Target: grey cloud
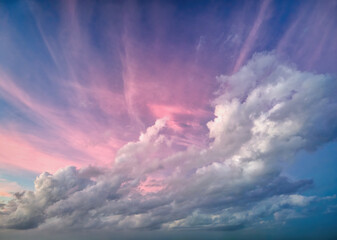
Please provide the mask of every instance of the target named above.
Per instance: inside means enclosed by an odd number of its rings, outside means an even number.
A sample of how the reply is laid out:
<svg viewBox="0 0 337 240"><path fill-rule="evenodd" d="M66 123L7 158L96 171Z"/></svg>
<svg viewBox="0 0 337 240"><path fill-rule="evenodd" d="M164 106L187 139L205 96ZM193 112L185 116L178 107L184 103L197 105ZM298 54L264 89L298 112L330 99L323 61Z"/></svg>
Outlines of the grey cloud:
<svg viewBox="0 0 337 240"><path fill-rule="evenodd" d="M75 167L70 167L60 170L53 175L46 173L41 174L35 181L35 192L27 191L20 193L14 194L15 198L8 203L3 211L7 218L1 218L0 221L1 225L6 228L25 229L37 227L41 223L44 221L46 208L68 197L92 184L93 182L87 179L81 178L78 176L78 172Z"/></svg>
<svg viewBox="0 0 337 240"><path fill-rule="evenodd" d="M89 165L89 166L79 169L79 176L83 178L87 178L89 179L98 177L106 173L106 169L100 168L95 166Z"/></svg>
<svg viewBox="0 0 337 240"><path fill-rule="evenodd" d="M312 180L301 180L295 181L283 176L280 162L290 160L299 150L313 150L323 144L337 139L337 97L334 91L337 87L336 79L328 75L320 75L300 71L288 64L283 63L272 54L256 54L251 61L234 75L217 77L221 87L214 102L215 118L207 124L212 142L206 149L191 148L176 153L171 139L162 132L165 127L165 119L158 120L141 135L138 141L128 143L118 151L114 166L108 170L99 169L92 166L78 170L73 167L63 169L54 174L43 173L36 179L34 192L28 191L18 195L1 209L0 224L3 228L62 228L146 229L171 228L222 230L227 231L238 229L272 216L277 220L284 219L286 214L294 217L306 214L300 210L311 204L315 198L302 196L300 192L312 186Z"/></svg>

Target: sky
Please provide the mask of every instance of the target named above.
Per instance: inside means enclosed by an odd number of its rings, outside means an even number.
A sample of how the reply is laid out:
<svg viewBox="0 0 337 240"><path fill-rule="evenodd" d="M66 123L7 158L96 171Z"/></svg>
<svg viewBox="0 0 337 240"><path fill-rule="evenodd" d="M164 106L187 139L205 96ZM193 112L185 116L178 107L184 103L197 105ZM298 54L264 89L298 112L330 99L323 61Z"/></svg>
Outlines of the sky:
<svg viewBox="0 0 337 240"><path fill-rule="evenodd" d="M0 239L266 239L337 239L337 7L337 0L309 1L289 0L233 1L104 1L66 1L0 0Z"/></svg>

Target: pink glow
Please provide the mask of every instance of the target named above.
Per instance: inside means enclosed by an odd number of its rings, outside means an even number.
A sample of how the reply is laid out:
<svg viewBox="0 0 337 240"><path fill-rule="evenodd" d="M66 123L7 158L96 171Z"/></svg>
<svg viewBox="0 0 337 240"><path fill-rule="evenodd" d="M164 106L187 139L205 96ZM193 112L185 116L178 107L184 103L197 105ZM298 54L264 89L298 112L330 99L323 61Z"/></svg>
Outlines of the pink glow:
<svg viewBox="0 0 337 240"><path fill-rule="evenodd" d="M81 167L81 164L73 161L56 156L53 156L47 153L41 152L41 151L22 139L15 136L5 135L4 136L2 132L0 135L0 145L1 167L8 168L14 167L23 169L35 172L41 172L45 171L54 172L61 168L65 166L72 165L79 167Z"/></svg>
<svg viewBox="0 0 337 240"><path fill-rule="evenodd" d="M209 95L212 91L212 87L207 82L208 71L195 65L195 61L183 61L183 53L166 60L161 59L161 53L154 49L150 54L136 48L133 37L126 32L124 37L125 53L120 53L123 65L122 85L115 89L111 87L111 73L102 67L105 60L94 51L89 43L88 37L81 29L78 22L78 17L74 3L65 2L62 21L63 31L59 33L59 39L52 39L45 34L43 22L44 14L37 7L33 6L37 24L44 42L56 66L67 70L64 79L59 76L49 75L64 91L62 97L71 106L67 109L54 106L30 94L9 74L1 73L0 90L5 92L4 96L7 101L12 103L19 109L26 112L35 119L39 120L48 126L48 131L39 135L32 133L27 133L23 136L9 137L9 145L11 150L6 152L8 159L12 159L14 144L18 143L22 148L22 155L36 156L37 162L28 166L28 170L38 172L46 170L55 171L59 166L70 165L80 166L90 163L101 166L112 166L117 150L127 142L133 139L150 124L158 118L167 117L169 127L177 133L174 137L180 145L186 146L200 144L196 136L203 128L200 122L211 115L203 109L209 104ZM109 123L102 123L102 119L92 111L98 109L109 118ZM19 167L24 167L24 161L30 161L26 158L21 158L20 162L13 164ZM56 43L65 37L68 41L60 48ZM12 126L11 131L16 132L17 126ZM9 166L11 161L0 161ZM42 162L41 157L51 160ZM60 157L60 165L55 164ZM68 155L72 160L68 162ZM198 78L198 84L194 83Z"/></svg>
<svg viewBox="0 0 337 240"><path fill-rule="evenodd" d="M103 52L98 52L91 43L90 34L82 25L90 21L91 9L83 17L79 11L79 3L72 1L64 1L61 5L60 26L51 32L46 23L49 16L36 4L30 3L31 9L44 44L59 74L55 74L51 71L46 73L49 80L55 84L59 93L52 96L61 100L59 105L54 105L20 85L20 80L2 70L0 74L0 90L4 99L35 122L42 126L43 131L27 129L27 133L12 138L7 133L1 137L9 137L11 145L18 141L26 152L32 152L36 155L50 157L54 163L57 156L66 163L70 157L74 165L93 164L103 166L112 166L116 152L126 143L133 140L157 119L166 117L169 130L165 134L170 135L176 144L183 146L199 146L205 144L200 141L207 132L206 122L213 117L212 111L208 111L214 90L218 87L213 74L217 72L224 73L223 66L230 65L228 72L236 72L244 63L256 46L256 42L267 19L272 3L268 0L261 2L257 13L252 14L256 20L250 25L245 23L244 16L252 5L248 3L229 14L229 18L236 25L225 35L217 31L223 27L209 11L205 16L213 22L216 35L207 35L209 26L198 16L195 20L203 24L199 26L202 31L190 31L197 36L194 48L181 47L173 48L166 44L166 27L170 26L170 8L158 14L158 5L152 5L151 26L156 35L150 44L135 34L137 25L135 20L141 17L137 6L127 2L127 11L123 14L122 31L116 34L114 22L109 23L104 30L104 40L111 42ZM330 13L322 17L315 15L307 17L307 12L312 7L310 3L306 8L301 8L298 15L278 43L277 51L283 52L302 26L303 19L308 19L313 30L308 30L310 39L300 46L295 53L297 58L303 58L304 65L311 66L322 58L323 48L336 32L329 32L333 27L333 20L329 19ZM212 37L218 39L219 43L232 39L233 57L230 62L222 61L221 55L226 52L206 51ZM50 167L36 164L28 167L36 172ZM306 59L306 52L314 41L316 45L313 53ZM20 132L19 126L13 124L9 129L13 132ZM206 54L206 64L200 64L201 54ZM216 61L221 69L211 66ZM3 128L8 130L9 122ZM50 169L56 169L52 162ZM322 35L318 33L325 27ZM201 42L200 37L204 37L205 41ZM219 50L219 45L212 46ZM112 51L116 56L111 57ZM7 160L0 161L8 164Z"/></svg>
<svg viewBox="0 0 337 240"><path fill-rule="evenodd" d="M40 156L47 157L47 154L39 154L38 151L42 151L43 145L47 145L50 147L63 148L67 146L79 152L83 152L87 156L86 159L81 159L80 162L93 162L98 165L104 165L112 163L117 149L121 147L125 142L115 137L117 133L103 125L99 125L92 115L84 109L74 109L70 118L62 111L56 108L40 103L36 100L28 95L7 76L2 74L3 81L0 81L0 87L5 93L5 97L10 101L14 103L17 107L29 112L41 118L50 125L51 134L63 139L60 141L51 139L50 141L46 142L28 134L25 137L26 140L34 140L40 147L32 147L26 142L19 141L25 152L34 153L34 156ZM115 109L119 109L118 98L108 94L106 90L100 91L96 89L91 89L89 93L90 95L103 97L101 102L112 103L108 106L115 106ZM39 168L39 164L34 164L29 166L29 170L36 171L43 169L53 169L53 171L62 166L62 163L56 166L54 165L55 159L51 156L51 167L45 166ZM73 159L78 159L81 157L76 157L76 153L73 151L67 154L71 154ZM79 92L87 94L83 89L77 89ZM8 156L14 153L6 151ZM17 166L24 166L23 162ZM75 119L76 124L72 124ZM43 164L48 164L48 160ZM14 139L10 137L8 139ZM77 166L79 164L73 164ZM15 148L13 144L13 149Z"/></svg>
<svg viewBox="0 0 337 240"><path fill-rule="evenodd" d="M148 176L145 181L143 181L139 184L138 189L141 194L145 195L149 193L155 193L160 191L164 189L165 187L165 185L163 185L163 178L157 177Z"/></svg>

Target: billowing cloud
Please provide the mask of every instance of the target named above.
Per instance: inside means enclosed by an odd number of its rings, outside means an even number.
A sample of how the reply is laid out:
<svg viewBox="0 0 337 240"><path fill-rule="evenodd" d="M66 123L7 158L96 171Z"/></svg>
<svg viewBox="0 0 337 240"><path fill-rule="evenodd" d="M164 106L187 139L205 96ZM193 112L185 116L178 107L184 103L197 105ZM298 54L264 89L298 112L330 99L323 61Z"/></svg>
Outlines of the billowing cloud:
<svg viewBox="0 0 337 240"><path fill-rule="evenodd" d="M214 102L214 119L207 124L209 131L209 146L202 149L191 146L184 150L176 150L171 134L165 134L167 130L167 119L159 119L141 135L137 141L126 143L116 154L114 165L109 169L101 169L93 167L78 170L74 167L63 168L54 174L43 173L35 180L35 191L26 191L16 194L14 199L1 207L0 224L3 228L25 229L34 227L58 229L71 228L144 229L173 228L201 228L219 230L235 230L272 216L275 220L303 216L301 210L315 201L319 201L318 197L301 195L301 191L313 185L311 180L292 180L282 174L282 162L293 158L299 150L314 150L321 145L337 139L337 97L334 91L337 87L336 79L332 76L299 71L292 65L279 60L273 53L256 54L256 55L236 73L230 76L218 76L220 87Z"/></svg>

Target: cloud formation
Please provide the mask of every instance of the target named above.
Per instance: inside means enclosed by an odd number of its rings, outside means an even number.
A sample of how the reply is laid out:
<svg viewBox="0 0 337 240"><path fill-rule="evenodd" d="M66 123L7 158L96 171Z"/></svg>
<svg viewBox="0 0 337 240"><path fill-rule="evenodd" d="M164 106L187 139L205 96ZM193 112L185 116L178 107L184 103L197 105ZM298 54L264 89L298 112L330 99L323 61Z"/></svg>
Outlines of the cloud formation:
<svg viewBox="0 0 337 240"><path fill-rule="evenodd" d="M332 76L299 71L292 65L280 60L272 53L261 53L256 55L236 73L230 76L218 76L220 87L214 102L214 119L207 124L209 131L209 146L202 149L190 146L185 150L177 151L172 136L167 133L167 119L159 119L141 135L137 141L128 143L117 151L114 164L111 169L99 169L92 166L81 169L70 167L59 170L55 174L43 173L35 180L35 190L15 194L15 198L1 207L0 224L2 228L26 229L35 227L56 229L73 228L99 228L118 229L199 228L218 230L235 230L271 216L276 220L301 216L303 209L314 201L320 201L314 196L302 196L300 192L312 186L312 180L301 180L295 181L282 175L282 162L293 158L296 153L301 150L311 151L328 142L335 140L337 136L337 97L334 91L337 87L336 79Z"/></svg>

